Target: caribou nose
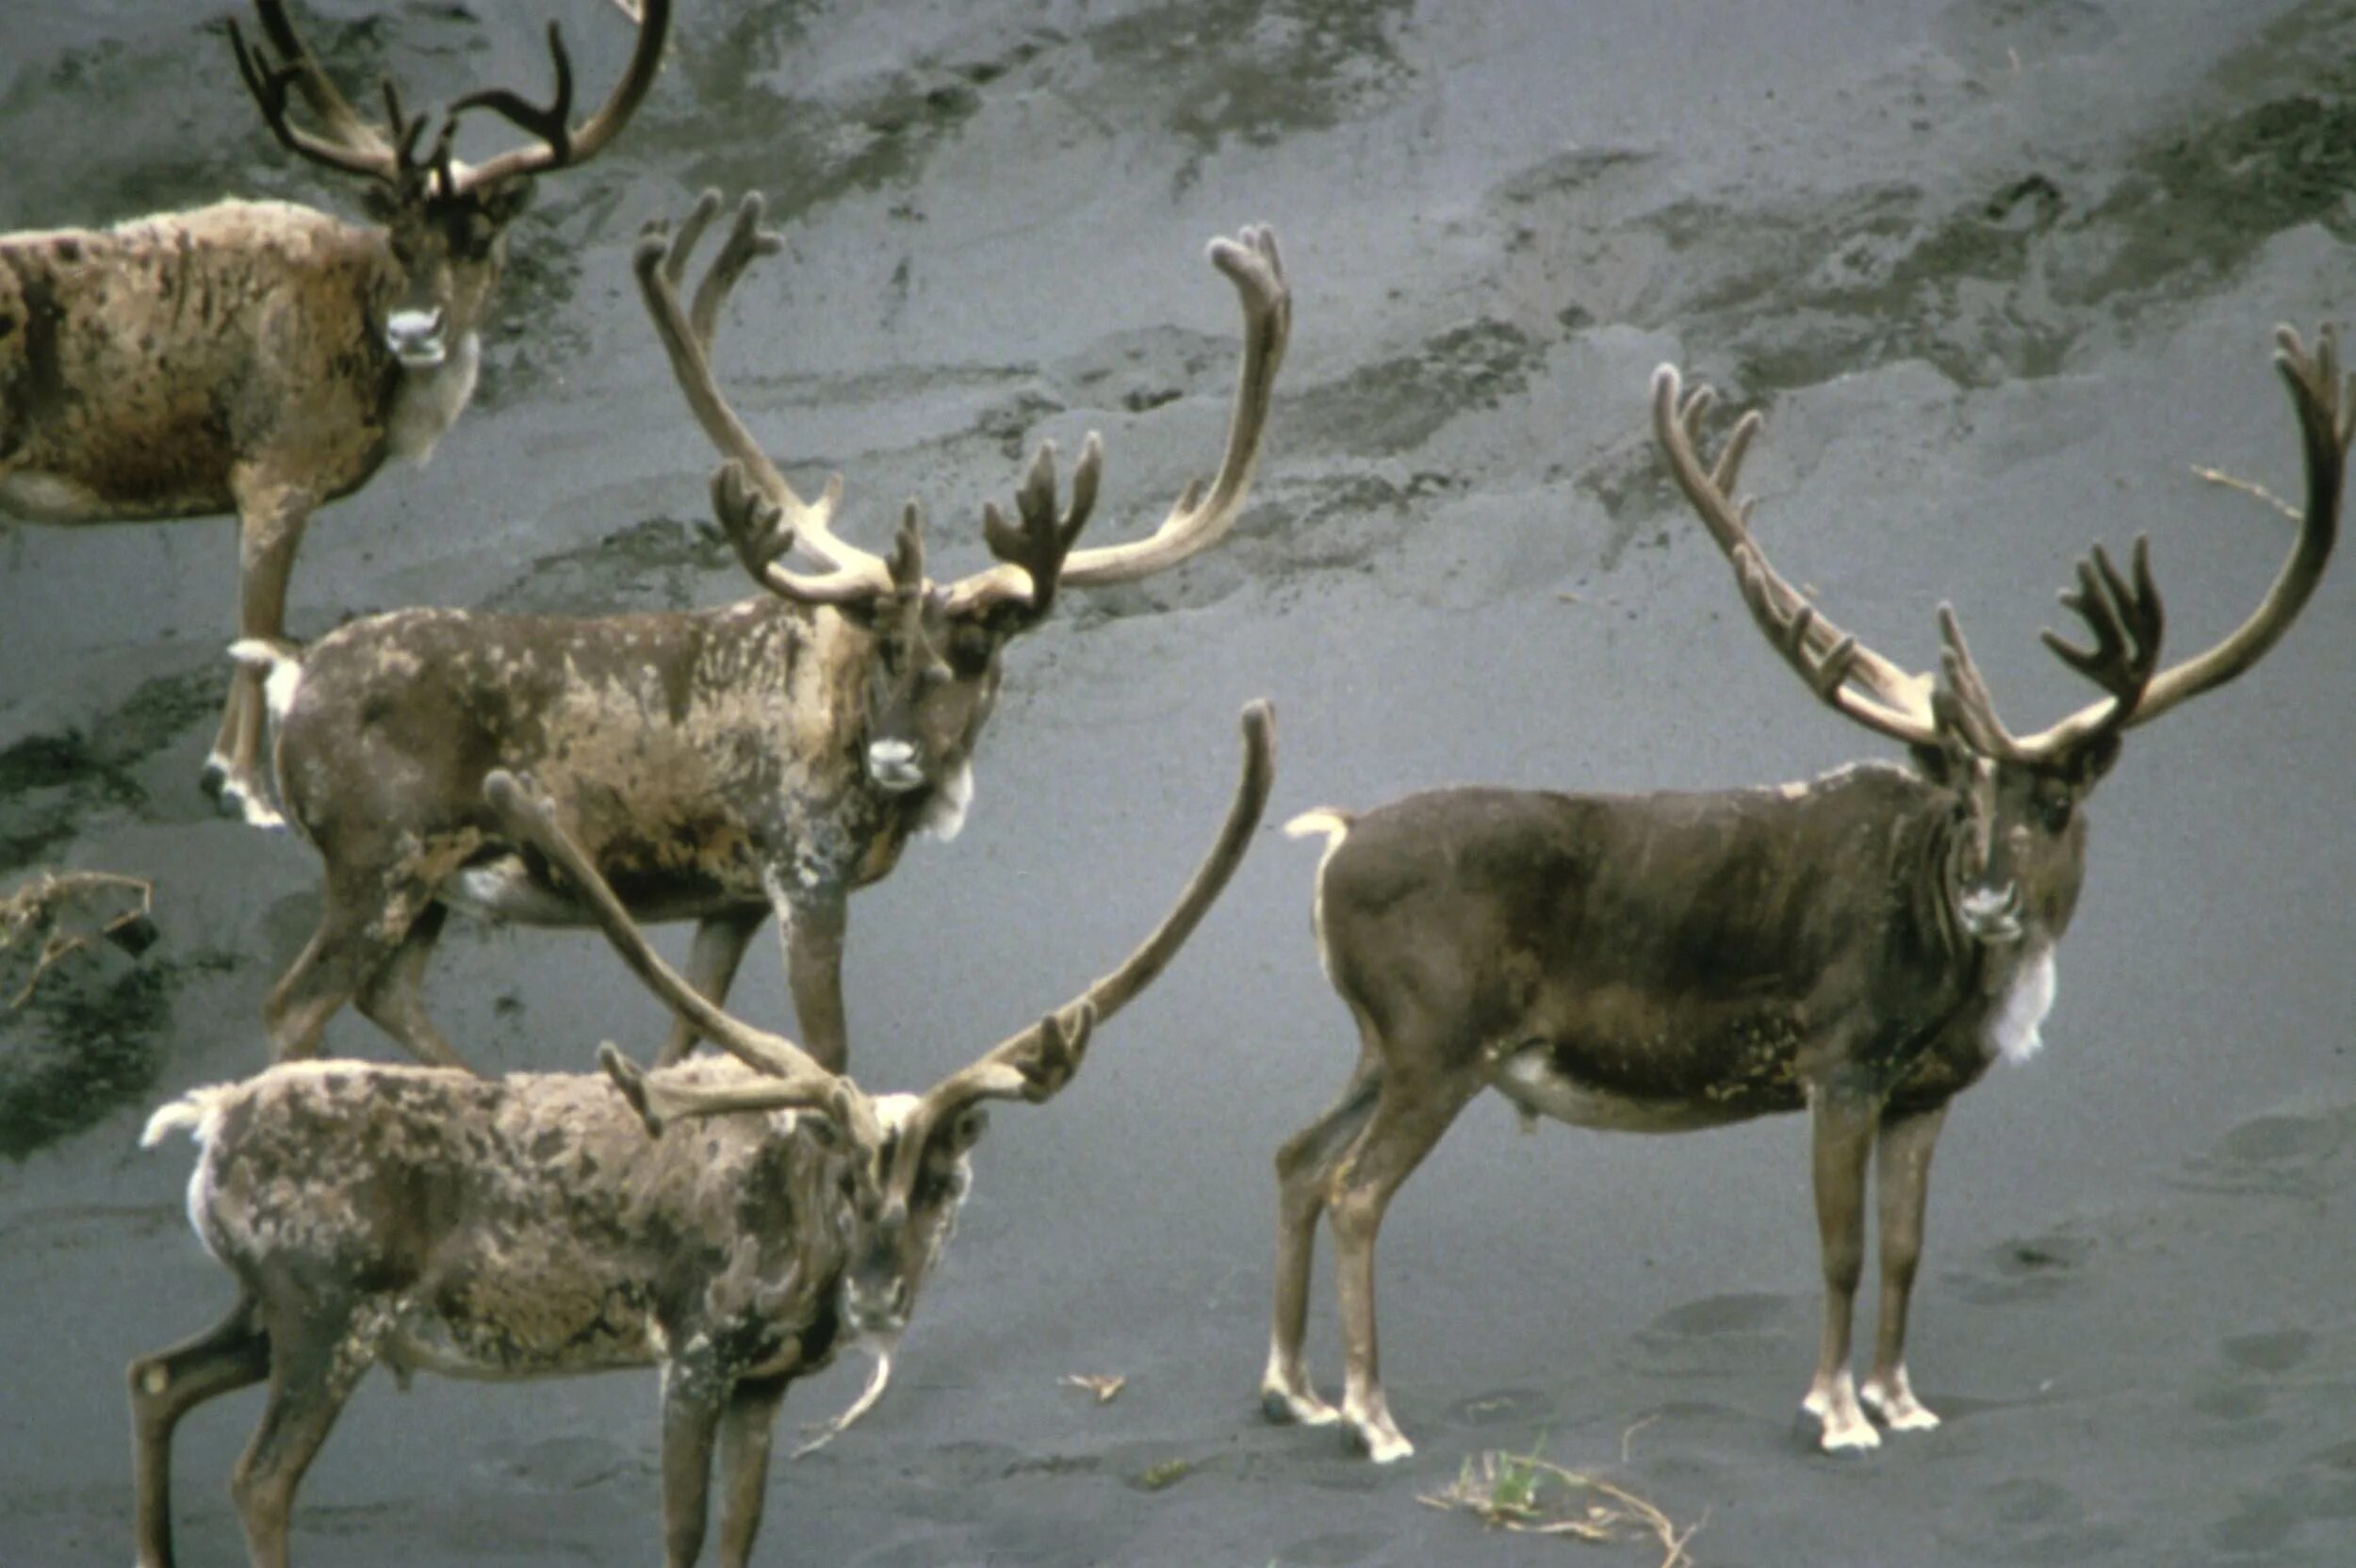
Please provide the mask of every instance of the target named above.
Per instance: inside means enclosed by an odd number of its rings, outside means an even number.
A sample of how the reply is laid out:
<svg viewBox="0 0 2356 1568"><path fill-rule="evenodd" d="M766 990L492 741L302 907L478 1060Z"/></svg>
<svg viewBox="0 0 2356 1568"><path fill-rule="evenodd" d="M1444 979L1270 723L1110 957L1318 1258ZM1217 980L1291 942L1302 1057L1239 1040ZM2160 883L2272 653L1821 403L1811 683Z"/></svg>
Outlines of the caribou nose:
<svg viewBox="0 0 2356 1568"><path fill-rule="evenodd" d="M1967 891L1958 902L1958 913L1968 932L1980 940L1998 943L2017 941L2023 933L2020 916L2023 901L2017 883L2008 882L2000 889L1982 886Z"/></svg>
<svg viewBox="0 0 2356 1568"><path fill-rule="evenodd" d="M445 312L438 306L430 310L402 310L393 313L386 321L385 344L405 368L415 369L438 368L448 354L444 336Z"/></svg>
<svg viewBox="0 0 2356 1568"><path fill-rule="evenodd" d="M917 760L917 750L913 743L899 739L881 739L871 742L867 753L870 775L878 785L896 792L915 789L924 782L923 771Z"/></svg>

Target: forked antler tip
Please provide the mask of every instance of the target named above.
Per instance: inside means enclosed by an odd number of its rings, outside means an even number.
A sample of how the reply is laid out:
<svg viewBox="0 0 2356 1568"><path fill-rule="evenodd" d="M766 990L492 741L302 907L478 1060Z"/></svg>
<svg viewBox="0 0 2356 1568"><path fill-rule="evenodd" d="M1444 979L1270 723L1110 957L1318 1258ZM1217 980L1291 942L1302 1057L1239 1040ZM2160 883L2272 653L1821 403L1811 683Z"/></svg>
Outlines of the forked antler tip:
<svg viewBox="0 0 2356 1568"><path fill-rule="evenodd" d="M545 806L529 776L520 776L505 768L495 768L483 778L483 792L486 803L501 817L512 821L526 820L541 813Z"/></svg>
<svg viewBox="0 0 2356 1568"><path fill-rule="evenodd" d="M646 1090L644 1070L629 1058L611 1041L600 1042L597 1054L598 1064L615 1089L640 1119L649 1136L662 1136L664 1121L650 1103Z"/></svg>
<svg viewBox="0 0 2356 1568"><path fill-rule="evenodd" d="M1289 295L1272 230L1260 226L1247 226L1236 237L1219 237L1209 241L1205 252L1215 267L1227 275L1251 304L1262 310L1272 309Z"/></svg>

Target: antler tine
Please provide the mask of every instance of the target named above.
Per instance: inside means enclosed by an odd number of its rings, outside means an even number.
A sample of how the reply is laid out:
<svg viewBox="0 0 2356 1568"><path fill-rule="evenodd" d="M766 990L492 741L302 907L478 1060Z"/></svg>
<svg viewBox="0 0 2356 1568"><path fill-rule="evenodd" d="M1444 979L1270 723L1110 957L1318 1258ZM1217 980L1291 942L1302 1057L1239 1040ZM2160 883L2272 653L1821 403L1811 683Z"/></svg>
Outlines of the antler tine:
<svg viewBox="0 0 2356 1568"><path fill-rule="evenodd" d="M1950 700L1944 707L1934 703L1934 718L1945 712L1975 750L1993 758L2018 760L2024 756L2020 743L1999 718L1991 691L1972 656L1953 606L1943 602L1937 609L1941 645L1941 663Z"/></svg>
<svg viewBox="0 0 2356 1568"><path fill-rule="evenodd" d="M227 23L233 53L241 78L255 101L272 136L287 150L304 158L343 172L389 182L397 178L398 167L394 149L352 110L299 39L277 0L257 0L257 12L266 36L281 57L274 61L248 42L234 17ZM328 134L323 138L299 129L289 120L288 87L298 88Z"/></svg>
<svg viewBox="0 0 2356 1568"><path fill-rule="evenodd" d="M1854 690L1849 682L1858 678L1860 662L1870 656L1854 636L1832 623L1775 572L1753 541L1745 537L1733 547L1732 556L1742 597L1762 633L1818 698L1851 720L1906 744L1932 743L1937 736L1929 712L1919 715L1890 708Z"/></svg>
<svg viewBox="0 0 2356 1568"><path fill-rule="evenodd" d="M1274 231L1262 225L1245 227L1233 238L1215 238L1207 248L1208 258L1235 286L1244 319L1244 351L1220 466L1205 490L1199 482L1188 484L1155 532L1145 539L1071 552L1062 564L1061 580L1066 585L1099 586L1132 581L1168 570L1216 543L1231 529L1247 498L1263 442L1273 384L1290 340L1292 300Z"/></svg>
<svg viewBox="0 0 2356 1568"><path fill-rule="evenodd" d="M679 300L677 284L684 277L691 249L711 222L703 205L715 198L708 191L674 236L666 236L659 220L645 226L631 259L643 299L674 371L675 380L700 426L724 457L741 466L750 482L779 508L798 547L835 573L866 577L878 593L889 587L889 573L883 559L845 543L833 533L829 523L841 495L841 475L832 475L816 503L804 501L747 430L719 388L706 350ZM724 285L710 305L714 317L727 291ZM737 265L738 272L761 248L756 242ZM697 296L712 286L709 275Z"/></svg>
<svg viewBox="0 0 2356 1568"><path fill-rule="evenodd" d="M848 1078L839 1078L831 1089L818 1095L769 1077L725 1084L706 1081L693 1065L648 1071L606 1041L598 1052L599 1065L646 1126L650 1136L661 1136L668 1121L728 1114L762 1114L781 1109L810 1110L825 1115L862 1148L875 1149L882 1142L880 1123L871 1100Z"/></svg>
<svg viewBox="0 0 2356 1568"><path fill-rule="evenodd" d="M945 604L950 614L969 613L1003 605L1011 607L1024 626L1049 613L1059 582L1067 575L1073 544L1092 514L1101 482L1102 442L1093 431L1087 436L1073 471L1070 504L1059 513L1055 444L1044 441L1036 450L1015 499L1020 523L1010 522L994 501L984 505L984 533L989 548L1001 564L958 580L949 588Z"/></svg>
<svg viewBox="0 0 2356 1568"><path fill-rule="evenodd" d="M2239 626L2211 647L2151 675L2133 710L2119 721L2125 727L2137 727L2162 715L2187 699L2238 678L2268 653L2301 612L2322 576L2336 542L2348 450L2356 428L2356 378L2342 377L2334 331L2327 326L2319 334L2312 355L2295 329L2277 326L2274 364L2291 398L2299 426L2306 482L2305 504L2291 552L2257 607ZM2076 712L2025 744L2085 734L2105 719L2116 699L2107 697ZM2152 613L2157 614L2157 593L2151 592ZM2145 596L2140 578L2136 598Z"/></svg>
<svg viewBox="0 0 2356 1568"><path fill-rule="evenodd" d="M2081 619L2093 635L2093 647L2079 647L2048 628L2039 634L2044 644L2059 660L2110 694L2104 700L2090 704L2048 729L2017 742L2019 754L2033 760L2049 760L2135 723L2157 667L2165 622L2164 608L2151 570L2148 537L2138 536L2132 550L2131 576L2121 574L2099 543L2076 566L2077 587L2061 592L2058 601Z"/></svg>
<svg viewBox="0 0 2356 1568"><path fill-rule="evenodd" d="M695 294L690 321L698 342L709 354L719 311L739 277L755 258L777 253L783 247L782 236L760 227L765 205L761 193L749 190L741 201L733 226ZM694 247L702 228L698 223L693 236L682 228L681 253ZM716 189L705 193L715 210L719 200ZM699 199L699 213L705 204Z"/></svg>
<svg viewBox="0 0 2356 1568"><path fill-rule="evenodd" d="M535 174L585 162L598 154L630 119L655 80L667 30L672 0L645 0L635 12L638 30L633 53L623 76L602 105L578 128L570 123L573 73L559 26L551 23L548 35L556 80L550 104L544 109L507 89L485 90L461 97L450 106L453 116L474 107L487 108L539 139L539 145L510 149L462 175L462 189L476 189L500 180Z"/></svg>
<svg viewBox="0 0 2356 1568"><path fill-rule="evenodd" d="M889 580L880 582L870 573L833 571L813 575L794 572L778 564L778 558L794 547L797 536L781 508L748 477L741 464L731 459L714 472L710 492L713 513L747 572L765 588L782 597L817 606L870 601L892 587Z"/></svg>
<svg viewBox="0 0 2356 1568"><path fill-rule="evenodd" d="M697 992L656 953L582 849L555 821L553 805L526 781L502 768L488 775L483 787L486 803L506 833L544 854L570 881L623 959L662 1000L711 1039L752 1068L786 1082L771 1087L818 1105L843 1081L785 1038L733 1019Z"/></svg>
<svg viewBox="0 0 2356 1568"><path fill-rule="evenodd" d="M1078 996L938 1084L924 1096L918 1115L930 1125L981 1100L1003 1099L1039 1103L1058 1093L1077 1068L1092 1027L1111 1019L1164 971L1226 886L1256 829L1272 780L1272 708L1261 699L1243 710L1244 760L1235 797L1218 838L1175 906L1156 930L1116 969L1096 981Z"/></svg>
<svg viewBox="0 0 2356 1568"><path fill-rule="evenodd" d="M1751 499L1735 500L1733 493L1742 464L1764 421L1755 409L1737 421L1716 463L1705 466L1699 455L1700 425L1716 401L1715 389L1699 384L1688 393L1677 367L1664 363L1655 369L1652 389L1655 438L1681 492L1721 550L1735 562L1738 547L1748 546L1761 574L1761 586L1774 594L1773 615L1759 622L1773 639L1792 621L1807 599L1770 566L1750 531ZM1857 709L1855 693L1833 705L1886 734L1929 730L1928 678L1913 675L1851 637L1851 647L1843 662L1843 678L1870 691L1878 719L1864 719ZM1814 611L1804 628L1820 668L1826 652L1848 634ZM1813 689L1816 679L1802 670Z"/></svg>

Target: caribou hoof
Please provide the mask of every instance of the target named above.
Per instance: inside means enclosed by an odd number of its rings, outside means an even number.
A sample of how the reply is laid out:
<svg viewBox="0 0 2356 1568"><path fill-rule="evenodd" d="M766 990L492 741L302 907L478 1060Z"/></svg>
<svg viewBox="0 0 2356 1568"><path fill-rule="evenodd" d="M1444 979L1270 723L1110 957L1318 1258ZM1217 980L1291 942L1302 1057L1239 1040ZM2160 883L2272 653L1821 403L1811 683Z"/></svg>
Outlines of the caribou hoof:
<svg viewBox="0 0 2356 1568"><path fill-rule="evenodd" d="M1311 1393L1292 1391L1272 1384L1262 1389L1259 1406L1265 1418L1273 1424L1316 1427L1331 1426L1341 1419L1339 1412Z"/></svg>
<svg viewBox="0 0 2356 1568"><path fill-rule="evenodd" d="M1348 1433L1353 1444L1375 1464L1388 1464L1411 1457L1415 1451L1413 1444L1404 1437L1384 1411L1364 1413L1345 1409L1343 1419Z"/></svg>
<svg viewBox="0 0 2356 1568"><path fill-rule="evenodd" d="M1893 1431L1916 1431L1935 1429L1941 1424L1939 1416L1916 1398L1905 1373L1902 1369L1887 1379L1878 1376L1869 1379L1859 1391L1862 1403L1885 1427Z"/></svg>
<svg viewBox="0 0 2356 1568"><path fill-rule="evenodd" d="M1813 1386L1803 1403L1804 1426L1811 1416L1818 1429L1818 1446L1826 1453L1849 1453L1872 1450L1880 1446L1880 1435L1859 1403L1856 1384L1845 1371L1835 1380Z"/></svg>

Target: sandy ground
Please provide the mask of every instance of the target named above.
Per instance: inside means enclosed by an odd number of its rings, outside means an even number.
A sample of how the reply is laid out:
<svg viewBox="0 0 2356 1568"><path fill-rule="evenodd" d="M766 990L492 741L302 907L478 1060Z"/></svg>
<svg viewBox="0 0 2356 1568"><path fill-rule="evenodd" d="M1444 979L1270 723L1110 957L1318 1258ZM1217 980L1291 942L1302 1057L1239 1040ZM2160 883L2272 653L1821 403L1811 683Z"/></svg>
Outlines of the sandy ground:
<svg viewBox="0 0 2356 1568"><path fill-rule="evenodd" d="M1009 492L1027 443L1103 429L1110 453L1102 537L1137 533L1215 453L1233 357L1233 302L1201 247L1248 220L1278 226L1299 308L1259 490L1233 539L1174 580L1072 603L1011 651L972 825L856 902L849 983L859 1073L872 1086L924 1084L1097 973L1172 895L1224 799L1238 705L1268 694L1281 714L1275 818L1456 779L1604 789L1774 782L1886 748L1821 710L1764 652L1697 526L1672 502L1643 428L1646 373L1672 358L1771 415L1753 477L1781 564L1878 647L1921 662L1950 597L2017 724L2043 724L2086 694L2035 643L2077 551L2149 530L2181 652L2237 621L2281 559L2282 521L2188 473L2206 462L2296 493L2296 449L2267 329L2350 316L2356 11L2346 0L1725 0L1423 6L1328 0L688 4L662 83L615 154L546 188L521 229L481 399L428 469L392 470L317 519L294 580L295 631L416 601L594 610L726 601L744 586L701 520L710 453L679 402L626 272L634 230L708 186L766 188L790 248L742 286L721 357L741 408L797 477L847 474L846 530L879 543L902 497L922 497L952 570L979 563L978 503ZM1352 1045L1307 939L1311 850L1268 835L1191 949L1052 1107L1000 1113L961 1235L907 1344L900 1384L869 1421L815 1459L777 1465L762 1560L874 1565L1654 1562L1659 1548L1511 1538L1415 1502L1482 1450L1543 1444L1659 1501L1708 1565L2329 1563L2356 1561L2356 1312L2349 1296L2356 1117L2349 1048L2356 605L2345 565L2258 674L2137 735L2096 804L2091 872L2041 1055L1967 1096L1943 1142L1912 1360L1944 1429L1833 1463L1793 1435L1818 1312L1802 1126L1792 1119L1679 1140L1514 1130L1501 1104L1476 1105L1393 1208L1382 1252L1387 1380L1417 1456L1378 1471L1323 1434L1260 1423L1274 1146L1339 1086ZM134 1150L146 1107L262 1064L257 1005L316 913L313 853L212 817L197 791L234 593L229 523L0 531L0 883L41 864L122 868L156 880L159 946L83 965L0 1041L0 1562L74 1568L128 1555L124 1361L210 1322L229 1292L183 1223L187 1149ZM311 1563L626 1564L657 1555L650 1376L506 1388L369 1385L304 1487L296 1545ZM0 33L0 229L103 221L231 191L349 202L277 154L237 88L221 29L173 0L7 7ZM466 932L446 943L431 988L440 1021L487 1066L585 1064L600 1035L650 1046L660 1016L590 936ZM545 7L329 4L315 33L348 83L394 71L417 99L538 74ZM256 1408L249 1396L193 1416L178 1448L184 1561L242 1560L221 1483ZM619 30L600 5L566 5L586 82L611 79ZM789 1016L765 942L735 995L749 1017ZM821 1419L856 1390L857 1366L795 1392L786 1426ZM1313 1346L1325 1380L1339 1362L1322 1280ZM1127 1378L1109 1405L1059 1384L1072 1373ZM331 1043L382 1056L386 1044L348 1015Z"/></svg>

